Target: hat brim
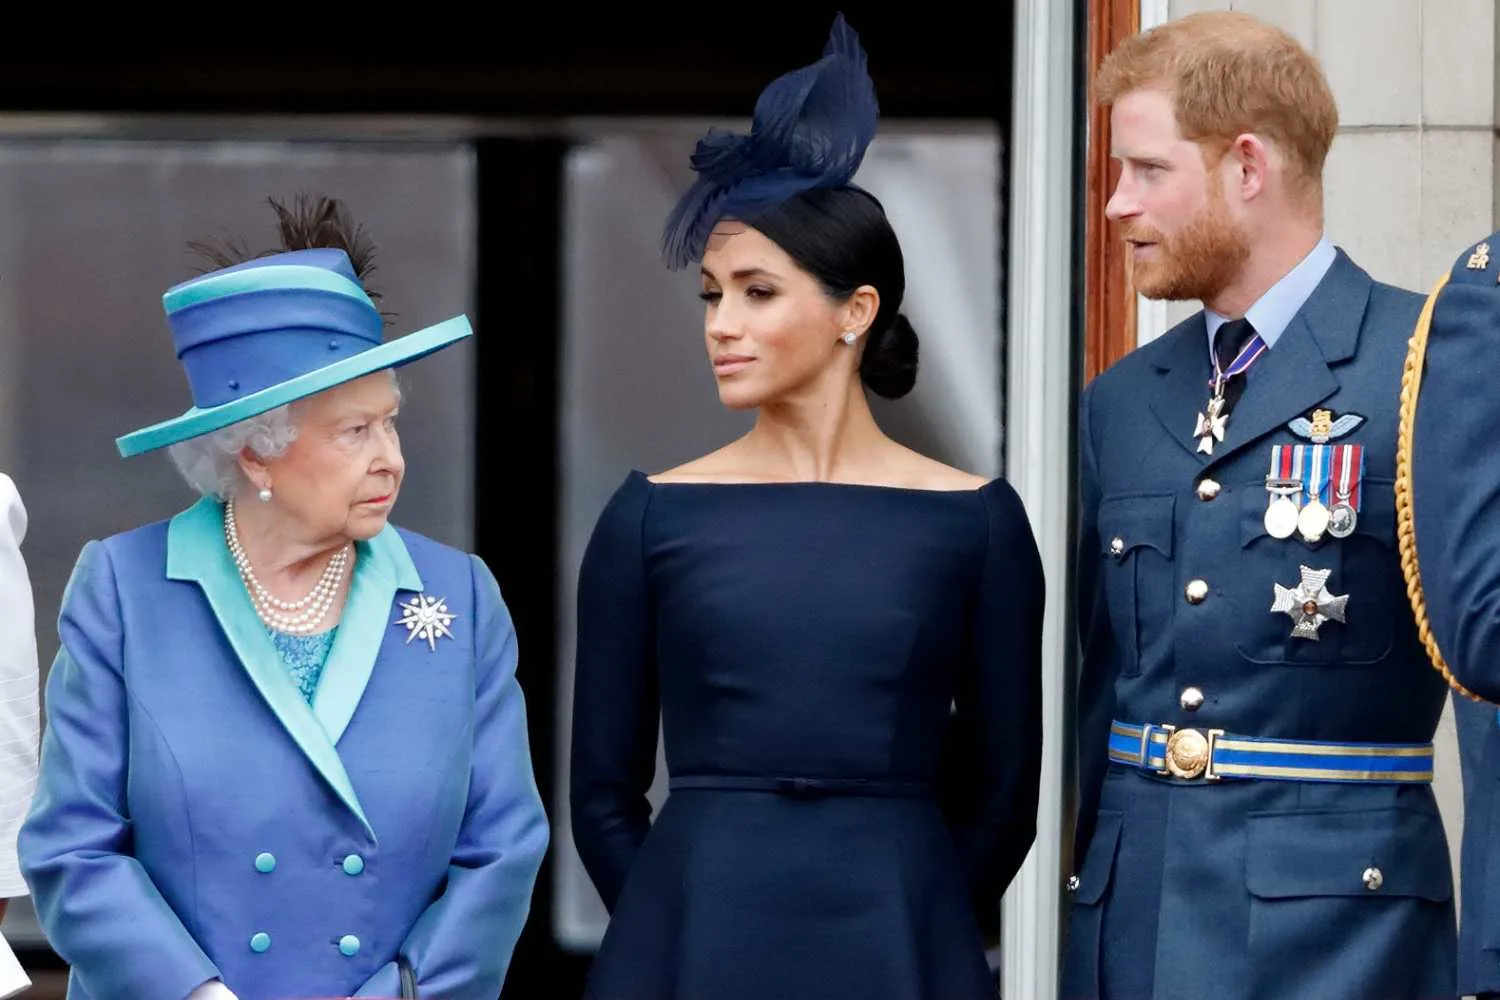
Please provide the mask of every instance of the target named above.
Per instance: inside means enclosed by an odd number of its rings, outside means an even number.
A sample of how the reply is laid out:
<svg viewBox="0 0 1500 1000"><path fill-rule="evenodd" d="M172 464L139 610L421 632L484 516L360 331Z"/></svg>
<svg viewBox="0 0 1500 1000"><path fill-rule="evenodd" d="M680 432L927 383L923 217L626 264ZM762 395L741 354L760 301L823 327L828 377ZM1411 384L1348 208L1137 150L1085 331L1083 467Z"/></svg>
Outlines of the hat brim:
<svg viewBox="0 0 1500 1000"><path fill-rule="evenodd" d="M118 438L116 442L120 454L126 458L152 451L215 431L297 400L383 369L396 367L417 360L472 335L472 328L466 316L458 316L216 407L190 409L180 416L137 430Z"/></svg>

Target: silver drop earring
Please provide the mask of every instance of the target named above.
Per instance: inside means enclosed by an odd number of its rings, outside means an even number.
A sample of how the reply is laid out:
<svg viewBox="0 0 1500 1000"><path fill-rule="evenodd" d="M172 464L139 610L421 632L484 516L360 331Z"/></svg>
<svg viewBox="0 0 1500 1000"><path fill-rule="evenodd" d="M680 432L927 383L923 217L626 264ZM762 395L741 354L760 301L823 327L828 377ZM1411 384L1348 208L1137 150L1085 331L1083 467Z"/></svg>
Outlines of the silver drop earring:
<svg viewBox="0 0 1500 1000"><path fill-rule="evenodd" d="M270 487L266 487L259 490L258 497L261 502L269 502L272 498L273 495Z"/></svg>

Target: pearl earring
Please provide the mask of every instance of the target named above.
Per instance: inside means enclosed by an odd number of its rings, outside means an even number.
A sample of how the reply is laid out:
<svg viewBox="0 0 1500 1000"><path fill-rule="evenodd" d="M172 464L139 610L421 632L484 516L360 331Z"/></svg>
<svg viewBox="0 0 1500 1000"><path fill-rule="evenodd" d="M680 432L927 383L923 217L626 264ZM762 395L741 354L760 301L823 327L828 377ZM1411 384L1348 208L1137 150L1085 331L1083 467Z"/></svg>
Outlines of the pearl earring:
<svg viewBox="0 0 1500 1000"><path fill-rule="evenodd" d="M266 487L259 490L258 497L261 502L269 502L272 498L273 494L270 487Z"/></svg>
<svg viewBox="0 0 1500 1000"><path fill-rule="evenodd" d="M849 331L844 333L841 338L846 345L852 345L856 342L858 335L855 331Z"/></svg>

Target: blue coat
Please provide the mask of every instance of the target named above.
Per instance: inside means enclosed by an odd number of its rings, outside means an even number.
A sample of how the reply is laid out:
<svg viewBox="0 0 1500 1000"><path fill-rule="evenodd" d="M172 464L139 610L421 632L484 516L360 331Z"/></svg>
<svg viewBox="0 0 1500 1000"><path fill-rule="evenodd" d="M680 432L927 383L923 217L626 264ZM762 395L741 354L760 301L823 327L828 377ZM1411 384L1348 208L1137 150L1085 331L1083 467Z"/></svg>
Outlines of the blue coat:
<svg viewBox="0 0 1500 1000"><path fill-rule="evenodd" d="M494 1000L525 918L549 832L531 769L513 626L493 577L478 559L391 526L359 549L350 595L313 706L303 700L256 616L223 541L221 505L205 500L178 517L85 546L66 591L60 621L62 646L48 679L40 786L19 840L22 865L49 941L71 968L70 999L181 998L203 981L219 976L243 1000L300 996L398 996L397 953L410 958L424 996ZM417 592L442 599L455 619L432 646L394 623Z"/></svg>
<svg viewBox="0 0 1500 1000"><path fill-rule="evenodd" d="M1399 387L1405 349L1422 299L1374 281L1341 252L1270 352L1253 367L1222 444L1203 456L1190 432L1208 397L1208 340L1201 312L1125 358L1090 384L1081 399L1081 514L1078 576L1083 655L1079 692L1080 809L1063 995L1068 998L1212 997L1216 1000L1421 1000L1454 996L1454 923L1450 863L1442 821L1429 784L1346 783L1235 778L1185 780L1108 762L1112 719L1279 740L1421 744L1433 739L1446 691L1417 641L1396 550L1393 485ZM1271 537L1263 523L1272 445L1305 443L1308 417L1320 409L1364 419L1334 444L1362 443L1366 458L1364 503L1353 535L1314 542ZM1271 611L1277 585L1297 587L1302 565L1330 571L1329 591L1348 596L1345 625L1329 620L1317 641L1291 638L1293 618Z"/></svg>
<svg viewBox="0 0 1500 1000"><path fill-rule="evenodd" d="M1443 658L1458 682L1485 700L1500 701L1500 474L1496 443L1500 425L1500 399L1494 382L1500 370L1500 233L1462 252L1434 295L1412 440L1411 501L1416 556L1432 634ZM1495 863L1495 836L1500 827L1500 729L1496 725L1495 706L1456 697L1465 790L1465 825L1461 859L1463 908L1459 956L1460 984L1466 992L1500 991L1500 864Z"/></svg>

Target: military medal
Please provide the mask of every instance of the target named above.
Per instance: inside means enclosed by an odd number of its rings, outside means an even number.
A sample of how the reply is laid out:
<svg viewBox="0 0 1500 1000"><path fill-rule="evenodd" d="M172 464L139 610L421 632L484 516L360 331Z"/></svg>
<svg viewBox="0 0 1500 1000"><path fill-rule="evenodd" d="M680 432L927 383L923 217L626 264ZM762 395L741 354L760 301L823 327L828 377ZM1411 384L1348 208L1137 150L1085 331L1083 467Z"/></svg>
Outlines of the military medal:
<svg viewBox="0 0 1500 1000"><path fill-rule="evenodd" d="M1327 532L1334 538L1343 539L1348 537L1354 532L1357 521L1357 514L1352 506L1342 498L1330 509L1330 520Z"/></svg>
<svg viewBox="0 0 1500 1000"><path fill-rule="evenodd" d="M1264 353L1268 345L1256 333L1243 347L1227 369L1221 370L1217 356L1210 350L1213 367L1213 377L1210 382L1211 396L1203 412L1197 415L1193 434L1198 440L1197 453L1212 455L1214 444L1224 442L1229 414L1223 412L1225 404L1224 388L1229 379L1246 371Z"/></svg>
<svg viewBox="0 0 1500 1000"><path fill-rule="evenodd" d="M1288 588L1280 584L1274 584L1275 598L1270 610L1274 613L1286 613L1294 622L1291 638L1319 641L1319 630L1329 619L1344 624L1348 595L1334 596L1325 587L1332 570L1315 570L1304 565L1300 567L1301 578L1297 588Z"/></svg>
<svg viewBox="0 0 1500 1000"><path fill-rule="evenodd" d="M1298 515L1297 530L1308 544L1314 544L1320 540L1331 524L1331 515L1329 509L1314 495L1302 508Z"/></svg>
<svg viewBox="0 0 1500 1000"><path fill-rule="evenodd" d="M1273 498L1269 503L1263 519L1263 523L1267 533L1271 537L1283 540L1290 537L1298 529L1299 511L1293 497L1301 493L1301 482L1296 480L1286 481L1268 480L1266 488Z"/></svg>
<svg viewBox="0 0 1500 1000"><path fill-rule="evenodd" d="M1294 476L1295 468L1292 462L1293 445L1275 445L1272 449L1270 469L1264 485L1270 498L1262 520L1267 534L1274 538L1283 539L1289 538L1297 529L1299 509L1297 499L1302 493L1302 481Z"/></svg>
<svg viewBox="0 0 1500 1000"><path fill-rule="evenodd" d="M1294 450L1294 461L1301 471L1306 496L1298 516L1298 532L1307 544L1314 544L1321 540L1331 521L1330 512L1322 498L1328 488L1330 449L1324 445L1295 445Z"/></svg>
<svg viewBox="0 0 1500 1000"><path fill-rule="evenodd" d="M1333 464L1334 503L1330 512L1329 534L1338 539L1348 538L1354 531L1357 524L1359 504L1358 494L1361 486L1363 473L1363 453L1361 445L1345 445L1334 448Z"/></svg>

